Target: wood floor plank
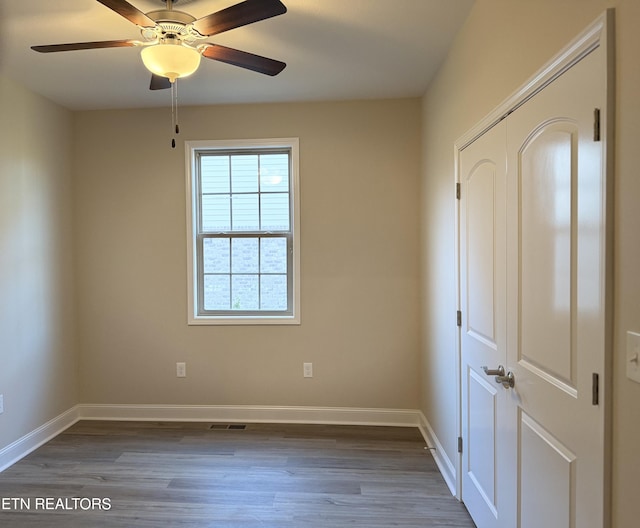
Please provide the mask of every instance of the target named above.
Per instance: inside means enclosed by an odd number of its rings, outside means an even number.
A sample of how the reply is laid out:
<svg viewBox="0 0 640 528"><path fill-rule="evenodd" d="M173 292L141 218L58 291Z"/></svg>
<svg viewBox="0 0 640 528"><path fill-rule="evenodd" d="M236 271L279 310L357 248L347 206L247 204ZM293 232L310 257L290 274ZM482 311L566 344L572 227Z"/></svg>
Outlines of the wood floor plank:
<svg viewBox="0 0 640 528"><path fill-rule="evenodd" d="M15 528L150 528L228 528L324 528L331 527L402 528L435 527L474 528L464 506L451 496L417 428L322 425L247 424L245 430L227 429L226 424L142 422L80 421L0 475L0 526ZM35 508L35 501L46 499L64 505L75 500L74 508ZM6 499L29 501L30 508L7 507ZM98 508L83 509L97 500Z"/></svg>

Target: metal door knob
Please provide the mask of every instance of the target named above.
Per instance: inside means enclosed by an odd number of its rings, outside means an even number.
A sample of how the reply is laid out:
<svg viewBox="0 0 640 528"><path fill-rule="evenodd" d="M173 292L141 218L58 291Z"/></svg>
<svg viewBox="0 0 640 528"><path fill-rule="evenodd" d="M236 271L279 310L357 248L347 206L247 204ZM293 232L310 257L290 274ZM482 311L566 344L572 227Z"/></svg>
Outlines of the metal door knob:
<svg viewBox="0 0 640 528"><path fill-rule="evenodd" d="M505 375L499 375L495 377L495 378L496 383L500 383L502 384L504 388L513 388L515 384L515 379L514 374L510 371Z"/></svg>

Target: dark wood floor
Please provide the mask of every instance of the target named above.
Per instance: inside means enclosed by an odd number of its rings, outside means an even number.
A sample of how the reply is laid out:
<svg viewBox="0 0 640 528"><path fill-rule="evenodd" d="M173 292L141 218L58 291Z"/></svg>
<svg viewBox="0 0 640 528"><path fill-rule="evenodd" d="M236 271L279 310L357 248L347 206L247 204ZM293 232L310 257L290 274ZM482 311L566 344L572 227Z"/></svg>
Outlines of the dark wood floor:
<svg viewBox="0 0 640 528"><path fill-rule="evenodd" d="M110 422L82 421L0 474L0 526L10 528L37 527L55 528L148 527L206 528L407 527L474 527L468 513L450 494L417 429L410 428L301 425L248 424L244 430L203 423Z"/></svg>

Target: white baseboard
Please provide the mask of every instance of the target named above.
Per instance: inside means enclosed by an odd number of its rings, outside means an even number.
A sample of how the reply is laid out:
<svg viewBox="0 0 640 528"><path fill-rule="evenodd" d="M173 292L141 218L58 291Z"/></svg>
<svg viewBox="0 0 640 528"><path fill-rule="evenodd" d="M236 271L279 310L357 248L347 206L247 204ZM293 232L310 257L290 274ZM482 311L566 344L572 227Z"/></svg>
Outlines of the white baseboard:
<svg viewBox="0 0 640 528"><path fill-rule="evenodd" d="M452 495L457 496L457 474L455 465L447 455L442 445L439 441L436 435L428 421L422 412L419 412L420 422L418 426L428 446L434 448L431 452L440 471Z"/></svg>
<svg viewBox="0 0 640 528"><path fill-rule="evenodd" d="M0 450L0 473L39 447L53 438L78 421L78 405L66 411L10 444Z"/></svg>
<svg viewBox="0 0 640 528"><path fill-rule="evenodd" d="M78 408L79 418L89 420L194 421L268 423L290 423L364 425L419 427L420 415L418 410L396 409L335 408L309 407L247 406L183 405L124 405L80 404Z"/></svg>
<svg viewBox="0 0 640 528"><path fill-rule="evenodd" d="M80 420L165 421L204 421L234 423L290 423L418 427L428 446L437 448L432 452L437 465L453 495L456 493L456 475L455 466L447 456L426 418L419 410L403 409L330 408L314 407L241 406L181 405L133 405L79 404L58 416L0 450L0 473L75 423Z"/></svg>

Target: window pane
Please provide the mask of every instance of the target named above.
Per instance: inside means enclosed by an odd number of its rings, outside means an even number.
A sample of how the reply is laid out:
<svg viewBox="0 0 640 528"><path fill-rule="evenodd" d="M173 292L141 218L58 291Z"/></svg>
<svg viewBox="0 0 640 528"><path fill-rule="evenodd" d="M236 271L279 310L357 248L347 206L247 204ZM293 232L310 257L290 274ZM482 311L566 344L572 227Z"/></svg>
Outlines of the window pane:
<svg viewBox="0 0 640 528"><path fill-rule="evenodd" d="M258 246L258 238L237 238L232 240L232 273L258 273L259 269Z"/></svg>
<svg viewBox="0 0 640 528"><path fill-rule="evenodd" d="M231 310L258 310L259 308L258 275L232 275L232 301Z"/></svg>
<svg viewBox="0 0 640 528"><path fill-rule="evenodd" d="M213 232L228 231L231 229L230 214L230 195L204 195L202 198L202 229L206 232Z"/></svg>
<svg viewBox="0 0 640 528"><path fill-rule="evenodd" d="M203 263L204 273L230 273L230 239L226 238L207 238L203 240Z"/></svg>
<svg viewBox="0 0 640 528"><path fill-rule="evenodd" d="M287 275L262 275L260 285L261 305L261 309L266 310L287 310Z"/></svg>
<svg viewBox="0 0 640 528"><path fill-rule="evenodd" d="M289 189L289 155L284 154L273 154L261 155L260 160L260 192L287 192Z"/></svg>
<svg viewBox="0 0 640 528"><path fill-rule="evenodd" d="M230 193L230 177L229 156L201 156L201 191L203 194L214 193Z"/></svg>
<svg viewBox="0 0 640 528"><path fill-rule="evenodd" d="M233 195L233 231L254 231L259 229L258 212L258 194L251 194L247 195Z"/></svg>
<svg viewBox="0 0 640 528"><path fill-rule="evenodd" d="M287 238L261 238L260 257L260 273L287 273Z"/></svg>
<svg viewBox="0 0 640 528"><path fill-rule="evenodd" d="M258 155L237 155L232 157L232 193L253 193L258 192Z"/></svg>
<svg viewBox="0 0 640 528"><path fill-rule="evenodd" d="M276 194L260 194L261 204L261 228L264 230L289 230L289 193L278 193Z"/></svg>
<svg viewBox="0 0 640 528"><path fill-rule="evenodd" d="M230 275L204 275L204 297L203 302L205 310L230 310Z"/></svg>

